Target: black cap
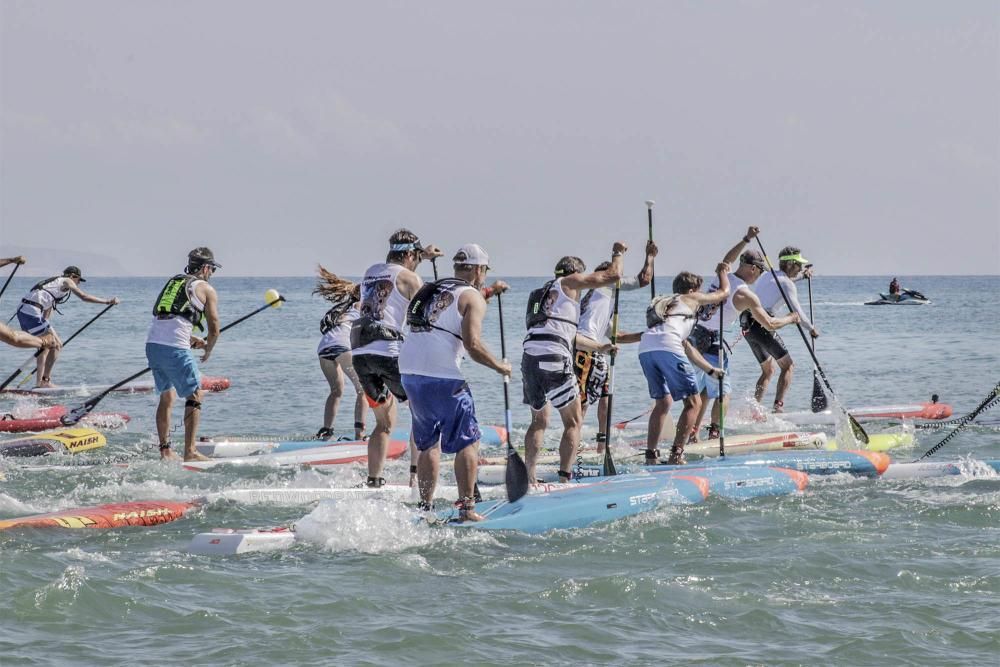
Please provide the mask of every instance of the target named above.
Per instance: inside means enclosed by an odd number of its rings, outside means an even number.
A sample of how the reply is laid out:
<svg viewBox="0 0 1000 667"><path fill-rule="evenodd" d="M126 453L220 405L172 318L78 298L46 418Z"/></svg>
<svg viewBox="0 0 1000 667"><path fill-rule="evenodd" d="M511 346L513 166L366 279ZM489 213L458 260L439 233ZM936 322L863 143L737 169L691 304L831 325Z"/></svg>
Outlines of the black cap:
<svg viewBox="0 0 1000 667"><path fill-rule="evenodd" d="M65 268L63 274L64 277L73 277L78 278L80 282L87 282L82 276L81 271L77 266L70 265Z"/></svg>
<svg viewBox="0 0 1000 667"><path fill-rule="evenodd" d="M763 255L759 252L755 250L747 250L741 254L740 259L741 264L747 264L755 266L763 272L767 272L768 268L765 262Z"/></svg>
<svg viewBox="0 0 1000 667"><path fill-rule="evenodd" d="M215 262L213 253L208 247L198 247L188 253L188 265L194 267L200 267L209 264L218 270L222 265Z"/></svg>

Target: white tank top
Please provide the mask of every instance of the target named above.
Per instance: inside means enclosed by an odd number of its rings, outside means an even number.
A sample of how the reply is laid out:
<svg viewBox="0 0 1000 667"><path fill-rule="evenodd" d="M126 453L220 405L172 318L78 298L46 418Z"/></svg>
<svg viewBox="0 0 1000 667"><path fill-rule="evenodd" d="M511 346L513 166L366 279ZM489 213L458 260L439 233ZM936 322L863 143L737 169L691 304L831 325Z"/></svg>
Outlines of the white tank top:
<svg viewBox="0 0 1000 667"><path fill-rule="evenodd" d="M566 295L561 286L562 278L554 280L552 288L549 293L549 299L554 294L556 299L550 304L543 305L544 310L551 317L557 317L561 319L548 319L542 326L530 328L523 343L524 353L536 356L542 355L555 354L569 358L572 352L577 328L573 323L578 323L580 318L580 304ZM536 335L555 336L564 341L565 345L552 340L544 340L532 339ZM560 320L570 320L565 322Z"/></svg>
<svg viewBox="0 0 1000 667"><path fill-rule="evenodd" d="M184 317L173 317L162 319L153 316L145 342L158 344L181 349L191 349L190 341L193 331L193 324ZM203 280L192 280L186 287L188 298L194 308L200 311L204 310L204 303L197 297L195 289Z"/></svg>
<svg viewBox="0 0 1000 667"><path fill-rule="evenodd" d="M30 291L22 300L38 303L42 307L22 303L18 309L28 314L41 318L45 311L49 310L56 302L70 293L68 283L71 279L67 277L59 277L46 283L35 290Z"/></svg>
<svg viewBox="0 0 1000 667"><path fill-rule="evenodd" d="M744 281L733 273L728 275L730 286L730 293L723 305L721 313L723 329L728 328L733 321L738 319L738 313L733 304L733 298L737 292L742 289L750 290ZM698 324L716 333L720 327L720 309L717 305L702 305L697 312ZM706 291L711 292L717 290L719 286L716 278Z"/></svg>
<svg viewBox="0 0 1000 667"><path fill-rule="evenodd" d="M599 288L589 292L581 301L578 333L587 338L603 344L610 342L608 334L613 308L613 292L608 288Z"/></svg>
<svg viewBox="0 0 1000 667"><path fill-rule="evenodd" d="M670 317L665 318L662 323L648 329L642 334L639 345L638 353L661 350L669 351L684 357L685 353L683 343L689 336L697 321L691 308L683 301L679 299L669 310Z"/></svg>
<svg viewBox="0 0 1000 667"><path fill-rule="evenodd" d="M345 348L351 350L350 338L351 326L354 321L360 317L360 313L356 306L349 308L344 315L340 323L333 327L325 334L321 338L317 348L317 353L327 348L336 346Z"/></svg>
<svg viewBox="0 0 1000 667"><path fill-rule="evenodd" d="M439 293L432 303L430 320L436 328L426 331L409 331L402 344L399 359L400 373L459 380L464 379L460 369L465 353L464 345L461 339L462 318L458 310L459 297L466 291L475 288L468 286L458 286L454 289Z"/></svg>
<svg viewBox="0 0 1000 667"><path fill-rule="evenodd" d="M386 263L372 265L365 273L361 285L361 295L360 316L369 315L382 322L384 326L402 333L404 329L406 311L410 301L400 293L396 284L397 276L406 268L398 264ZM377 340L353 350L354 356L369 354L381 356L395 357L399 355L401 341Z"/></svg>

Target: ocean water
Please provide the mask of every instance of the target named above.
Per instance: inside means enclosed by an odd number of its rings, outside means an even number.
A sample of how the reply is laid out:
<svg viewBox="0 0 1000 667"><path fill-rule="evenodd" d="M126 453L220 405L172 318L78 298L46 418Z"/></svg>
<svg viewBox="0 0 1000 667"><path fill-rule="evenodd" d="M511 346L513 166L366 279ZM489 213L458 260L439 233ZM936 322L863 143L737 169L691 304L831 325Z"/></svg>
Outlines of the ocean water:
<svg viewBox="0 0 1000 667"><path fill-rule="evenodd" d="M320 508L214 502L171 524L105 531L27 530L0 532L0 665L273 664L844 664L997 665L1000 644L1000 479L958 477L916 481L816 480L800 495L738 503L711 498L699 506L663 508L616 523L543 535L483 534L414 524L406 506L360 500ZM935 392L960 415L974 408L1000 379L1000 277L921 277L901 281L933 298L928 307L865 307L888 283L888 277L818 277L814 282L818 354L839 397L848 407L925 401ZM320 426L326 386L314 354L324 302L310 295L311 279L218 278L223 324L260 306L266 289L274 286L289 298L283 309L265 311L224 335L202 372L232 378L232 389L205 399L202 435L312 433ZM98 409L128 412L128 430L108 433L108 448L78 457L134 456L133 466L27 471L19 461L0 461L0 518L106 502L194 498L214 489L351 485L363 479L363 467L345 466L332 472L261 469L196 474L156 461L152 395L110 396ZM84 285L92 293L124 300L65 349L53 379L63 385L114 383L145 366L143 347L149 312L162 280L93 278ZM185 549L193 534L216 527L275 526L293 522L308 525L308 539L285 551L220 559L189 555ZM616 369L615 418L635 417L649 404L634 349L624 348ZM984 424L961 433L933 458L1000 458L1000 429ZM503 400L498 375L465 362L482 423L503 423ZM518 278L504 301L508 348L517 369L526 294L542 280ZM799 366L786 409L807 409L812 381L806 350L793 330L784 336ZM758 369L745 343L737 343L731 372L739 404L751 393ZM101 308L73 300L54 321L64 338ZM622 294L622 329L640 328L648 291ZM894 452L899 459L915 458L948 432L923 430L914 449ZM6 318L32 280L18 277L1 300ZM27 351L0 348L0 372L4 376L28 357ZM769 428L741 419L738 405L729 421L733 433ZM492 304L484 336L499 351L496 306ZM37 400L0 398L2 412L29 410ZM522 438L529 413L519 404L514 408L514 440ZM391 480L406 479L406 461L389 465ZM337 417L337 432L350 433L349 408ZM597 415L591 411L584 436L592 439ZM519 403L519 375L515 374L513 397ZM71 407L90 394L81 388Z"/></svg>

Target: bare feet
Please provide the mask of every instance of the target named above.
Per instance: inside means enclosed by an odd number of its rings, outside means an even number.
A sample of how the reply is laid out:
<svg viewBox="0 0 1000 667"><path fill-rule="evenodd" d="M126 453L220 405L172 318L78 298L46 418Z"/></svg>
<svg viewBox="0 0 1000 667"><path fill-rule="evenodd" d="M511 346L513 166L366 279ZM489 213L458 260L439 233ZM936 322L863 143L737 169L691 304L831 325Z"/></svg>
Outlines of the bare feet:
<svg viewBox="0 0 1000 667"><path fill-rule="evenodd" d="M208 461L212 459L206 456L195 450L196 451L185 451L184 460L185 462L190 461Z"/></svg>
<svg viewBox="0 0 1000 667"><path fill-rule="evenodd" d="M178 455L168 446L165 447L161 446L160 451L160 456L161 460L179 460Z"/></svg>
<svg viewBox="0 0 1000 667"><path fill-rule="evenodd" d="M460 510L459 517L460 522L472 521L481 521L485 520L485 517L476 512L474 508L464 509Z"/></svg>

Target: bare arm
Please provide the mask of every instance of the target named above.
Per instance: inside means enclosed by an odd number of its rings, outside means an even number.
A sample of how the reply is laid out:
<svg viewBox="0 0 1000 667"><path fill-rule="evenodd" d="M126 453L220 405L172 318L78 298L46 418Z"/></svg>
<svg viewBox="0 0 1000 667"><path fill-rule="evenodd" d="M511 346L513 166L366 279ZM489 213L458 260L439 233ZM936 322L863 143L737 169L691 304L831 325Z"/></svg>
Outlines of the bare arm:
<svg viewBox="0 0 1000 667"><path fill-rule="evenodd" d="M209 359L220 334L220 327L218 311L217 294L214 288L206 282L197 286L196 290L199 297L205 305L205 316L207 324L207 335L204 341L204 353L202 359L203 364Z"/></svg>
<svg viewBox="0 0 1000 667"><path fill-rule="evenodd" d="M617 283L623 277L623 257L627 247L621 242L616 242L613 247L611 267L608 269L587 274L572 274L563 278L561 283L564 288L576 291L587 289L611 286Z"/></svg>
<svg viewBox="0 0 1000 667"><path fill-rule="evenodd" d="M759 234L759 228L755 226L751 226L744 237L734 246L728 251L723 260L725 263L732 264L736 262L742 252L744 247L755 237Z"/></svg>
<svg viewBox="0 0 1000 667"><path fill-rule="evenodd" d="M80 289L81 288L70 280L68 288L75 295L85 302L106 305L120 303L116 296L109 299L103 299L89 294Z"/></svg>
<svg viewBox="0 0 1000 667"><path fill-rule="evenodd" d="M716 272L719 286L715 291L707 293L699 292L692 292L681 296L693 310L704 304L712 305L720 303L726 300L730 293L730 284L728 276L730 268L728 262L722 262L716 266Z"/></svg>
<svg viewBox="0 0 1000 667"><path fill-rule="evenodd" d="M396 287L405 298L409 300L412 299L423 284L422 278L413 271L405 270L397 274L396 283Z"/></svg>
<svg viewBox="0 0 1000 667"><path fill-rule="evenodd" d="M27 262L23 256L15 256L17 257L5 258L0 258L0 268L10 264L15 263L19 265Z"/></svg>
<svg viewBox="0 0 1000 667"><path fill-rule="evenodd" d="M652 280L654 271L654 259L658 253L658 249L654 241L650 240L646 244L644 265L636 277L640 287L644 287L650 284Z"/></svg>
<svg viewBox="0 0 1000 667"><path fill-rule="evenodd" d="M797 312L784 317L772 317L762 306L758 298L749 289L739 289L733 297L733 304L738 313L749 309L755 320L768 330L774 331L788 325L800 321Z"/></svg>
<svg viewBox="0 0 1000 667"><path fill-rule="evenodd" d="M469 357L478 363L494 370L502 375L510 375L511 371L510 363L496 359L489 349L482 340L482 321L486 311L486 300L475 290L464 290L460 297L458 306L459 312L462 317L462 340Z"/></svg>
<svg viewBox="0 0 1000 667"><path fill-rule="evenodd" d="M722 369L717 368L708 363L701 354L687 339L683 343L685 352L690 361L697 367L711 376L718 377L718 373L723 373Z"/></svg>
<svg viewBox="0 0 1000 667"><path fill-rule="evenodd" d="M45 343L42 339L24 332L14 330L4 324L0 323L0 342L16 347L25 348L42 348Z"/></svg>

